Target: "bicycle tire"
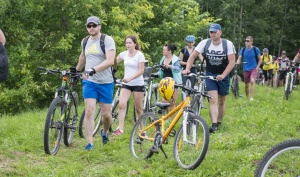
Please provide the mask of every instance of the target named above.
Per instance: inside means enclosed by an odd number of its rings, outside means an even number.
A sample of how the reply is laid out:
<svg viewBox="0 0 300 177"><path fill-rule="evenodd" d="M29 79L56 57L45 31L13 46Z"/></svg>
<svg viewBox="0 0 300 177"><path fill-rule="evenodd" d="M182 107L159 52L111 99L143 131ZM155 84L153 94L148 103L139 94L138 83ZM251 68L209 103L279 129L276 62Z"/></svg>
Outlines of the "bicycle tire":
<svg viewBox="0 0 300 177"><path fill-rule="evenodd" d="M290 96L291 91L290 93L291 81L291 77L289 76L287 76L287 80L285 86L285 91L284 89L285 93L284 96L285 94L285 99L288 100Z"/></svg>
<svg viewBox="0 0 300 177"><path fill-rule="evenodd" d="M234 76L234 89L235 87L234 92L234 97L237 98L239 97L239 89L238 76L236 76L238 75Z"/></svg>
<svg viewBox="0 0 300 177"><path fill-rule="evenodd" d="M55 98L54 98L50 105L46 118L44 129L44 150L46 154L53 155L57 154L58 150L59 150L63 132L64 130L63 122L61 120L62 113L64 105L63 101L61 97L57 97Z"/></svg>
<svg viewBox="0 0 300 177"><path fill-rule="evenodd" d="M175 137L173 149L174 153L174 157L176 160L179 166L183 167L181 168L192 170L198 167L204 159L208 149L209 141L209 131L208 126L205 120L199 116L194 115L189 113L188 116L186 133L188 142L184 142L183 139L183 125L181 125ZM196 135L198 137L196 137L192 135Z"/></svg>
<svg viewBox="0 0 300 177"><path fill-rule="evenodd" d="M300 139L292 139L290 140L284 141L271 148L263 157L257 167L255 173L255 177L281 176L300 176L300 167L299 169L300 163L299 159L300 153Z"/></svg>
<svg viewBox="0 0 300 177"><path fill-rule="evenodd" d="M119 106L119 100L117 100L114 104L112 108L112 120L109 130L111 133L117 130L118 126L119 126L118 122ZM125 120L128 114L128 110L130 102L128 99L126 110L125 116ZM133 119L136 120L136 117L135 108L134 106L133 113Z"/></svg>
<svg viewBox="0 0 300 177"><path fill-rule="evenodd" d="M194 114L198 115L199 116L201 112L203 101L203 96L200 94L195 94L192 99L191 102L191 107L194 112Z"/></svg>
<svg viewBox="0 0 300 177"><path fill-rule="evenodd" d="M151 93L150 100L150 111L152 112L156 112L156 103L158 100L158 93L157 88L152 88L151 91L150 95Z"/></svg>
<svg viewBox="0 0 300 177"><path fill-rule="evenodd" d="M97 102L96 107L94 114L94 126L93 135L94 137L97 133L99 129L102 124L102 120L101 117L102 113L101 110L100 103L98 103ZM85 113L85 109L84 109L81 115L79 125L79 129L78 127L79 132L79 136L82 138L86 137L85 136L84 123Z"/></svg>
<svg viewBox="0 0 300 177"><path fill-rule="evenodd" d="M76 130L77 127L78 113L77 109L78 105L78 101L76 101L76 97L78 97L76 92L73 92L70 96L70 101L65 112L66 114L66 116L64 120L64 143L66 146L70 146L73 140Z"/></svg>
<svg viewBox="0 0 300 177"><path fill-rule="evenodd" d="M132 155L136 158L141 159L149 158L154 154L150 150L153 146L154 141L152 140L144 139L140 138L139 133L141 130L145 128L158 119L154 113L152 112L146 112L138 119L133 128L131 133L130 140L130 151ZM156 128L157 127L153 126L145 132L141 132L146 136L153 139L156 133Z"/></svg>

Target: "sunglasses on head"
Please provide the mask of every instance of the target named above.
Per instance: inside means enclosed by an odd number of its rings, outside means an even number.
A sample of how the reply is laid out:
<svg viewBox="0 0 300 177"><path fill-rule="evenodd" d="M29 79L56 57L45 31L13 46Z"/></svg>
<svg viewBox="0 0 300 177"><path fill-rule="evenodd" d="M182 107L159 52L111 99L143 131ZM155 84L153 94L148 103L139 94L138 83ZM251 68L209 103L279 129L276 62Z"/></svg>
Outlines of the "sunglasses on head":
<svg viewBox="0 0 300 177"><path fill-rule="evenodd" d="M250 40L245 40L245 42L250 42Z"/></svg>
<svg viewBox="0 0 300 177"><path fill-rule="evenodd" d="M95 24L89 24L88 23L87 28L91 28L91 27L95 28L99 25Z"/></svg>

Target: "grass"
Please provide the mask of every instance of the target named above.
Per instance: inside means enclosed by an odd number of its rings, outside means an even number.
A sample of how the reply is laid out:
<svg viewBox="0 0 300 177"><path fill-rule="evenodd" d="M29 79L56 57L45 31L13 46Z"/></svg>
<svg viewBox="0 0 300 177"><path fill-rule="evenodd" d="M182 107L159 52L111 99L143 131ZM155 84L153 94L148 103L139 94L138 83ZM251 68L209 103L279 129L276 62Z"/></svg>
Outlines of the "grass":
<svg viewBox="0 0 300 177"><path fill-rule="evenodd" d="M2 116L0 127L0 176L118 176L173 176L238 177L248 177L253 176L256 165L267 150L276 144L284 140L300 137L299 129L300 125L299 116L299 88L295 89L290 100L286 101L283 98L283 88L278 88L274 89L266 86L256 86L254 101L251 102L245 97L234 99L232 93L227 96L225 117L220 131L210 136L209 150L202 164L196 170L184 170L178 166L173 157L173 144L164 145L164 148L169 158L165 159L163 153L155 154L150 160L137 160L132 157L129 150L129 143L130 131L134 124L130 117L126 119L125 135L116 137L110 136L110 141L107 145L103 146L99 134L94 138L95 144L95 150L88 152L84 150L86 143L85 139L79 138L78 132L71 147L67 147L62 144L58 153L56 156L49 156L44 153L43 146L43 135L44 123L47 109L41 110L35 110L17 115L13 116ZM211 124L207 108L203 112L203 116L208 123ZM243 95L243 84L241 84L241 92ZM80 114L83 109L81 105Z"/></svg>

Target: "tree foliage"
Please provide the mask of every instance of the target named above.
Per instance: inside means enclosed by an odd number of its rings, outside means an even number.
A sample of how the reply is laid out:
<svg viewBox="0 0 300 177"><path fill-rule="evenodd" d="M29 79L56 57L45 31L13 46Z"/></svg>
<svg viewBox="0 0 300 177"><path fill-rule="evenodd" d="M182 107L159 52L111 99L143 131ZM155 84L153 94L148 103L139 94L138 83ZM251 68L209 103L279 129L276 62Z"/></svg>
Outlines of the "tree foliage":
<svg viewBox="0 0 300 177"><path fill-rule="evenodd" d="M208 37L208 30L209 24L216 21L221 24L223 31L223 37L233 41L237 49L244 45L243 39L250 34L255 40L255 45L262 49L266 47L270 49L271 54L278 54L282 49L287 50L289 57L293 57L299 46L300 41L297 35L299 27L298 19L300 10L300 2L296 0L266 0L262 1L252 0L190 0L186 1L176 0L129 0L125 1L113 0L64 0L60 1L48 0L28 0L24 1L14 0L0 0L1 7L0 12L1 30L5 33L7 40L6 46L10 64L10 73L8 81L0 84L0 114L7 113L15 113L29 108L44 107L49 105L55 89L60 84L60 79L56 77L41 76L37 66L66 69L77 64L78 57L81 51L80 41L87 35L85 27L86 18L91 15L99 16L102 24L101 32L111 35L115 39L118 53L124 50L124 38L129 34L135 34L138 38L147 59L152 63L157 63L162 56L162 46L166 43L175 43L180 50L185 44L185 37L191 34L197 36L197 42ZM119 77L123 75L123 66L121 65L118 72ZM179 55L179 50L175 54Z"/></svg>

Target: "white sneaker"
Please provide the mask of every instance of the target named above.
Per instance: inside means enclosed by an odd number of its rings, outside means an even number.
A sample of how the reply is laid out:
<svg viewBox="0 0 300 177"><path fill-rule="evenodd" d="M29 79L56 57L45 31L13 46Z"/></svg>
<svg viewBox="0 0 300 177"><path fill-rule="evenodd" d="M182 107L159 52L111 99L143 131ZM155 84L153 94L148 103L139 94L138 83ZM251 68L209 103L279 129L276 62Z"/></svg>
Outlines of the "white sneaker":
<svg viewBox="0 0 300 177"><path fill-rule="evenodd" d="M250 101L253 101L255 99L251 98L250 97Z"/></svg>

